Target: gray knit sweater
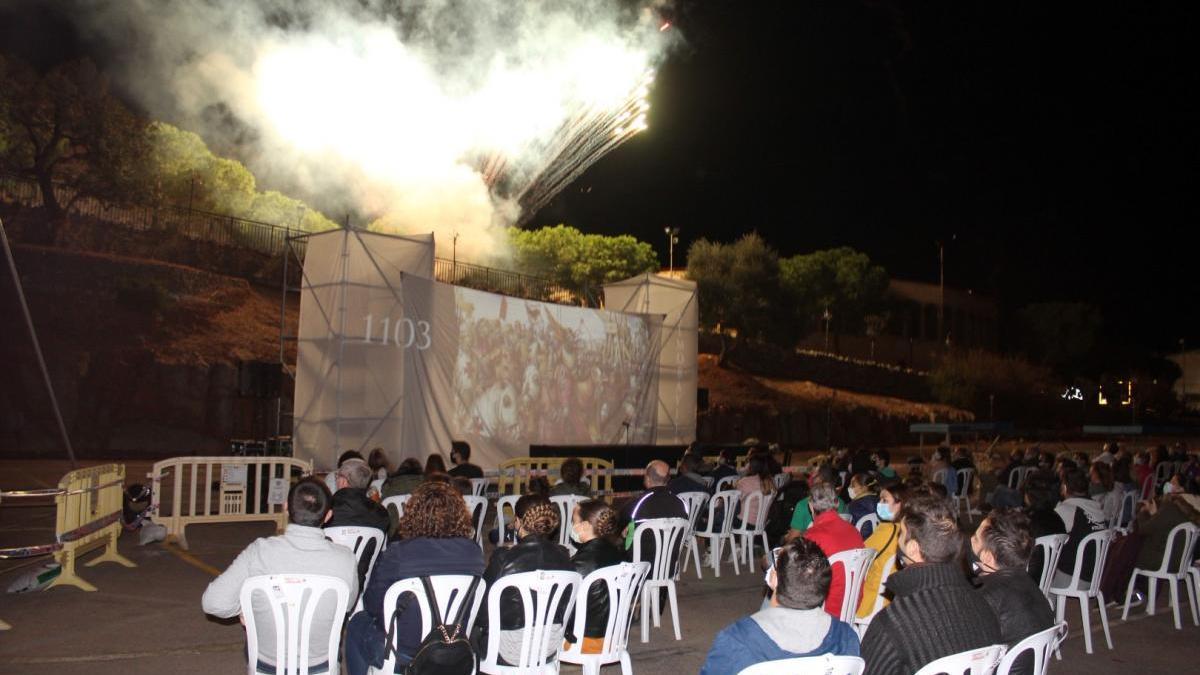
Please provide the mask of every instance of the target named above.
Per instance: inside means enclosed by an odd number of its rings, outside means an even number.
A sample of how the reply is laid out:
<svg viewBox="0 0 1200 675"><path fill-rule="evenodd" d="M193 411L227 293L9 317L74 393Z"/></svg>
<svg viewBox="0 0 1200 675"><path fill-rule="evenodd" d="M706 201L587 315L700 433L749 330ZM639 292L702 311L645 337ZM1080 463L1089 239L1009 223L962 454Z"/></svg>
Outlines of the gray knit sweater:
<svg viewBox="0 0 1200 675"><path fill-rule="evenodd" d="M973 587L957 564L942 564L918 564L907 567L891 575L886 583L887 588L894 596L893 602L879 613L871 623L862 643L862 656L867 664L863 675L911 675L925 665L941 657L1002 642L998 620L989 604Z"/></svg>

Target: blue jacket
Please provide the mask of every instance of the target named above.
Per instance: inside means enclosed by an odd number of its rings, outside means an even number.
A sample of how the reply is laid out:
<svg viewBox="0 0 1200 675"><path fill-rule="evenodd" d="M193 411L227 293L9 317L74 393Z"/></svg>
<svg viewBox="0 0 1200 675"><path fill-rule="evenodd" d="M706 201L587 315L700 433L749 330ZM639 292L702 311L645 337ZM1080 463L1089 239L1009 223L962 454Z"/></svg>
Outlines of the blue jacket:
<svg viewBox="0 0 1200 675"><path fill-rule="evenodd" d="M461 537L449 538L420 538L398 540L385 548L374 566L364 594L364 608L373 618L374 637L382 643L386 635L386 621L391 616L385 617L383 603L387 591L393 583L405 578L427 575L482 575L484 565L481 548L471 539ZM404 594L398 599L401 610L397 622L398 646L401 654L412 655L423 638L419 612L405 610L414 605L412 595Z"/></svg>
<svg viewBox="0 0 1200 675"><path fill-rule="evenodd" d="M779 647L762 629L752 617L747 616L725 628L717 635L699 675L735 675L749 666L766 661L781 659L832 654L838 656L860 656L858 636L849 624L835 619L831 623L829 631L819 646L810 652L801 654L786 651Z"/></svg>

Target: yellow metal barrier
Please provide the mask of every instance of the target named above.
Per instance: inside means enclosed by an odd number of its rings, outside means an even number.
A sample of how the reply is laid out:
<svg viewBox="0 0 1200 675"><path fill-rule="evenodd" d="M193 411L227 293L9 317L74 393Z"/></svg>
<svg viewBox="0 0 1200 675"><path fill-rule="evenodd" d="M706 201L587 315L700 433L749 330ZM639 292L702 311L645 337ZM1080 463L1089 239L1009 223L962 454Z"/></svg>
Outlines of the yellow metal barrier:
<svg viewBox="0 0 1200 675"><path fill-rule="evenodd" d="M296 473L302 476L312 474L312 462L287 457L222 457L177 457L155 463L148 477L152 480L151 508L155 522L166 526L168 541L175 541L183 550L188 548L185 530L189 524L258 521L273 521L280 532L286 526L286 514L283 507L287 489ZM272 483L281 480L284 498L271 493Z"/></svg>
<svg viewBox="0 0 1200 675"><path fill-rule="evenodd" d="M54 556L61 566L61 573L49 586L72 585L86 591L96 591L96 587L76 575L75 565L79 556L96 548L105 547L104 554L85 563L89 568L103 562L115 562L128 567L136 567L134 563L119 554L117 546L122 527L120 519L122 514L125 467L116 463L71 471L61 479L58 486L62 492L56 496L57 515L56 536L62 547Z"/></svg>
<svg viewBox="0 0 1200 675"><path fill-rule="evenodd" d="M507 460L498 466L498 495L523 494L527 491L530 478L539 474L557 474L561 465L567 458L518 458ZM586 457L578 457L584 468L584 474L591 482L593 490L611 491L612 479L610 472L614 467L612 462L600 458ZM593 471L600 472L593 475Z"/></svg>

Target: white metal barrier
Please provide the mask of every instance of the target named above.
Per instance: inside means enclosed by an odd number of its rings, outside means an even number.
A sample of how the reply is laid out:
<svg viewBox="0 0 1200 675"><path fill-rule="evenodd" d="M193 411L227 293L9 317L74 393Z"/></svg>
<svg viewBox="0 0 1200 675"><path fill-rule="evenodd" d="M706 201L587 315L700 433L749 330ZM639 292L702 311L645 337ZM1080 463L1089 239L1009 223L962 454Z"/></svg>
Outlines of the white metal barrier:
<svg viewBox="0 0 1200 675"><path fill-rule="evenodd" d="M156 522L167 527L168 541L176 541L181 548L188 548L185 529L190 524L256 521L274 521L280 531L286 524L286 514L283 507L294 474L309 475L312 471L312 462L288 457L224 457L177 457L155 463L148 477L152 479L152 495L151 508Z"/></svg>

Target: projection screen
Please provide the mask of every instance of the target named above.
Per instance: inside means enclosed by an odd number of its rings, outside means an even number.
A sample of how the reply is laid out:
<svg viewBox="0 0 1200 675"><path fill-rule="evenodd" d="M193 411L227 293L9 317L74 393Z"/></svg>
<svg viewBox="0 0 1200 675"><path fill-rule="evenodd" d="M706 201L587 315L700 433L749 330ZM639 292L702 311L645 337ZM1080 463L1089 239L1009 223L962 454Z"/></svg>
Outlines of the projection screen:
<svg viewBox="0 0 1200 675"><path fill-rule="evenodd" d="M530 445L650 444L655 443L662 341L662 315L607 311L524 300L435 282L423 274L406 272L404 264L380 265L373 237L352 235L364 245L363 255L346 257L334 246L305 261L306 293L302 300L296 387L296 456L314 459L318 469L331 469L341 450L383 447L392 462L449 450L452 439L471 443L474 462L489 468L508 458L527 456ZM398 255L402 246L383 240L377 245Z"/></svg>

